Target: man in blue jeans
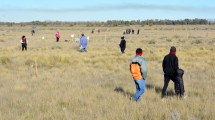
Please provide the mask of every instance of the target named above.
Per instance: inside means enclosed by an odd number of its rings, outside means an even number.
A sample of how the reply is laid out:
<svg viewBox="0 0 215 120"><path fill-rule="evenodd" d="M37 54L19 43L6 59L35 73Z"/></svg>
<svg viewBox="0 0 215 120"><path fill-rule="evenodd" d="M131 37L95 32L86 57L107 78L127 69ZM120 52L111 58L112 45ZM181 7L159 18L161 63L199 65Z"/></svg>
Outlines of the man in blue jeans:
<svg viewBox="0 0 215 120"><path fill-rule="evenodd" d="M139 101L141 97L141 95L145 92L146 88L145 79L146 81L147 73L147 65L145 60L142 56L143 51L142 50L141 48L137 48L136 51L136 55L132 60L130 66L130 70L136 86L136 92L131 98L131 100Z"/></svg>

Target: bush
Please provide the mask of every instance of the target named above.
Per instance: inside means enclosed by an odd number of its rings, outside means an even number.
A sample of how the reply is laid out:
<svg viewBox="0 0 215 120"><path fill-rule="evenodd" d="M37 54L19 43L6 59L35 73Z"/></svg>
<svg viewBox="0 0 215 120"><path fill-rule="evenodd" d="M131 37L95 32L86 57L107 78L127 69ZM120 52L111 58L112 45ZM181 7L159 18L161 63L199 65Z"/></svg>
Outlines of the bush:
<svg viewBox="0 0 215 120"><path fill-rule="evenodd" d="M70 63L70 58L66 56L55 56L51 55L53 56L35 56L30 58L26 60L25 64L28 65L34 65L36 62L40 68L42 66L47 67L51 67L61 65Z"/></svg>
<svg viewBox="0 0 215 120"><path fill-rule="evenodd" d="M149 44L155 44L155 42L156 41L153 40L149 41L148 45Z"/></svg>
<svg viewBox="0 0 215 120"><path fill-rule="evenodd" d="M0 64L7 64L11 62L9 58L7 57L0 57Z"/></svg>
<svg viewBox="0 0 215 120"><path fill-rule="evenodd" d="M199 40L196 40L191 43L192 44L201 44L203 42Z"/></svg>

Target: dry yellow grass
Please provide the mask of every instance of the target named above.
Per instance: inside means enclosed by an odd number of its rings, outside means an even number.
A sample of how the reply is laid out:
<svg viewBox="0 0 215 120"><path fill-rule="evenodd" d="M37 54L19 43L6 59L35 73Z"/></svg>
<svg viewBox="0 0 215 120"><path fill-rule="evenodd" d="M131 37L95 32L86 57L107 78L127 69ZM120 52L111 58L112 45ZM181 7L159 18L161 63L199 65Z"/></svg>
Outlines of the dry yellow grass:
<svg viewBox="0 0 215 120"><path fill-rule="evenodd" d="M215 43L215 33L214 35L215 26L163 26L141 27L141 35L126 35L125 38L127 42L126 54L122 55L118 47L123 31L126 27L119 27L101 28L101 33L90 34L92 28L88 27L37 27L35 36L30 36L31 27L21 27L17 26L11 27L1 26L0 29L0 108L0 119L3 120L98 120L178 120L211 120L215 119L215 93L214 89L215 83L215 51L214 47ZM173 84L171 81L168 88L169 97L161 101L161 95L160 91L163 85L162 59L168 53L169 49L172 45L176 46L180 67L185 70L184 80L187 99L182 100L172 95L173 91ZM143 48L145 52L144 55L148 63L148 69L147 90L139 103L134 102L129 100L130 95L135 93L135 87L129 69L129 63L137 47ZM77 50L78 44L72 41L68 42L63 41L70 38L70 34L80 35L82 32L91 39L87 53L81 53ZM29 42L27 52L22 52L19 47L21 47L19 42L22 35L26 35ZM55 32L60 31L62 37L59 43L55 43ZM141 26L130 26L136 29ZM41 39L44 35L44 40Z"/></svg>

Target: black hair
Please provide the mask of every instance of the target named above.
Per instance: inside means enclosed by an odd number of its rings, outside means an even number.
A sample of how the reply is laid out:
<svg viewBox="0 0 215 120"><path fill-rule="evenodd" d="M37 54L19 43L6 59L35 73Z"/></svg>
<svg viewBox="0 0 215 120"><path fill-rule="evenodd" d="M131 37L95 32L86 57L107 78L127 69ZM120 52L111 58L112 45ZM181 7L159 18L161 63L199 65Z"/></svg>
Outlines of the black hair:
<svg viewBox="0 0 215 120"><path fill-rule="evenodd" d="M170 49L171 52L176 52L176 47L172 46Z"/></svg>
<svg viewBox="0 0 215 120"><path fill-rule="evenodd" d="M141 48L137 48L136 51L136 53L141 54L142 53L142 49Z"/></svg>

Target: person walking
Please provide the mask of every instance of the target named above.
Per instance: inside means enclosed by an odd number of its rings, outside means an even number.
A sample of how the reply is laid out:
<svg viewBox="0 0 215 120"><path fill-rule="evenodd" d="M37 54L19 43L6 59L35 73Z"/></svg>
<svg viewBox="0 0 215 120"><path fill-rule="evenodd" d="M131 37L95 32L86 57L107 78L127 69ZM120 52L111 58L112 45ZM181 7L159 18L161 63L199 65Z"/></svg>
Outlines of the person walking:
<svg viewBox="0 0 215 120"><path fill-rule="evenodd" d="M135 31L133 30L135 29L132 29L132 33L133 35Z"/></svg>
<svg viewBox="0 0 215 120"><path fill-rule="evenodd" d="M82 34L80 40L80 48L81 52L87 52L87 38L83 35L85 34Z"/></svg>
<svg viewBox="0 0 215 120"><path fill-rule="evenodd" d="M162 64L163 71L164 73L164 85L162 91L162 97L165 97L166 95L166 91L170 80L172 80L175 84L175 82L177 83L176 77L177 75L177 71L179 68L178 59L176 55L176 47L172 46L170 49L170 53L164 57Z"/></svg>
<svg viewBox="0 0 215 120"><path fill-rule="evenodd" d="M185 91L184 87L184 83L183 78L184 70L179 68L177 71L176 80L175 84L173 85L175 85L175 89L176 95L180 96L182 98L186 98L186 95L184 95Z"/></svg>
<svg viewBox="0 0 215 120"><path fill-rule="evenodd" d="M145 60L142 56L143 52L141 48L137 48L136 51L136 55L132 60L130 66L130 71L134 80L134 82L136 86L136 92L130 99L135 101L139 101L141 99L141 95L146 91L146 83L145 83L147 76L147 64Z"/></svg>
<svg viewBox="0 0 215 120"><path fill-rule="evenodd" d="M125 52L124 53L126 46L126 39L125 41L124 37L125 36L121 37L121 41L119 45L122 53L124 54Z"/></svg>
<svg viewBox="0 0 215 120"><path fill-rule="evenodd" d="M59 42L60 37L60 33L58 31L56 34L56 42Z"/></svg>
<svg viewBox="0 0 215 120"><path fill-rule="evenodd" d="M31 30L31 35L33 36L35 34L35 30Z"/></svg>
<svg viewBox="0 0 215 120"><path fill-rule="evenodd" d="M27 52L27 40L25 36L23 35L20 42L22 47L22 51L26 50Z"/></svg>
<svg viewBox="0 0 215 120"><path fill-rule="evenodd" d="M140 29L137 30L137 35L139 35Z"/></svg>

